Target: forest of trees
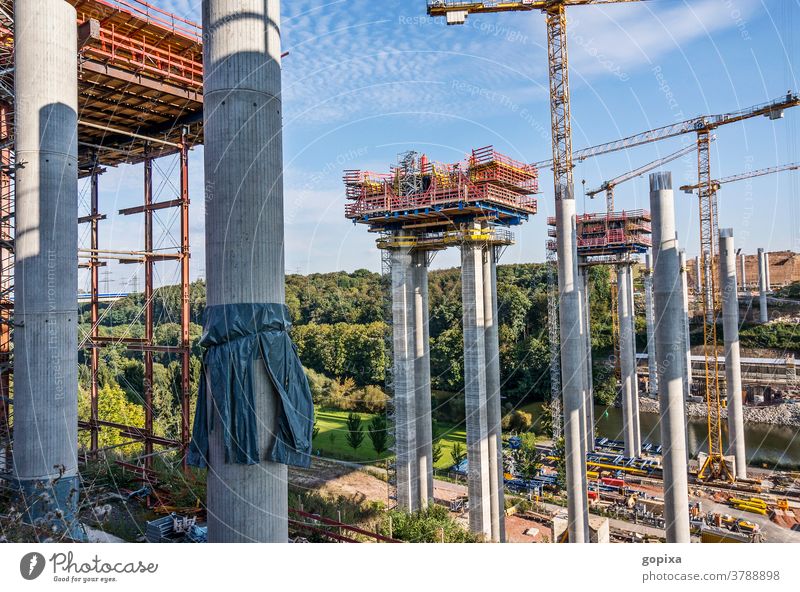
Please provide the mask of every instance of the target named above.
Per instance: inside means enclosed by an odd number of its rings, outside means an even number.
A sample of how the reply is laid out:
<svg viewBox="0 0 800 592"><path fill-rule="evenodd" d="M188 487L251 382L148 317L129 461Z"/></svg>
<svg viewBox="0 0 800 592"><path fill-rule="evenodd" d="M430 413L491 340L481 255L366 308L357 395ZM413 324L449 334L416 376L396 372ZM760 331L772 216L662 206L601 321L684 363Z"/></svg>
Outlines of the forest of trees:
<svg viewBox="0 0 800 592"><path fill-rule="evenodd" d="M293 321L292 335L307 371L316 404L331 408L371 412L382 412L388 398L383 390L385 369L388 362L385 346L389 328L385 321L387 311L381 275L364 270L287 277L287 302ZM545 400L549 395L549 345L547 335L546 267L535 264L498 266L499 331L504 403L508 409L527 402ZM429 284L432 389L456 394L463 389L463 356L460 269L430 271ZM130 416L105 418L126 421L137 412L122 402L141 407L144 375L142 355L117 345L101 348L100 386L103 397L115 402L101 408L101 414ZM599 402L610 403L615 395L608 358L612 351L609 269L598 267L591 269L592 335L595 358L595 385ZM154 375L154 409L157 433L170 437L178 435L180 367L175 355L156 353ZM136 294L102 307L100 334L119 337L142 337L144 330L142 323L143 295ZM157 289L154 301L156 324L155 335L158 344L179 345L180 292L175 285ZM205 302L205 284L200 280L191 285L192 382L195 393L202 351L199 346ZM88 413L89 372L87 355L81 356L81 417ZM88 305L81 310L81 333L90 331ZM119 443L107 432L104 445ZM464 399L456 396L451 398L455 407ZM464 412L453 408L452 413L455 419Z"/></svg>

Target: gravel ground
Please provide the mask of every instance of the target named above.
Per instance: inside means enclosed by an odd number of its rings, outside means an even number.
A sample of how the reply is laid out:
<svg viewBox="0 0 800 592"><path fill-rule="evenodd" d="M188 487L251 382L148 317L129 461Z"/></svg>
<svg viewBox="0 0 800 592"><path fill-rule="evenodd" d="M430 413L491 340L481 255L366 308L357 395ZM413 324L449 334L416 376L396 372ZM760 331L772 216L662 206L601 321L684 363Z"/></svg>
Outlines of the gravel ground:
<svg viewBox="0 0 800 592"><path fill-rule="evenodd" d="M800 427L800 403L783 403L783 404L760 407L744 406L744 422L749 423L754 423ZM706 405L701 403L686 403L687 416L701 418L707 415ZM658 413L658 402L652 398L640 397L640 412L647 413ZM727 419L727 409L722 409L722 417Z"/></svg>

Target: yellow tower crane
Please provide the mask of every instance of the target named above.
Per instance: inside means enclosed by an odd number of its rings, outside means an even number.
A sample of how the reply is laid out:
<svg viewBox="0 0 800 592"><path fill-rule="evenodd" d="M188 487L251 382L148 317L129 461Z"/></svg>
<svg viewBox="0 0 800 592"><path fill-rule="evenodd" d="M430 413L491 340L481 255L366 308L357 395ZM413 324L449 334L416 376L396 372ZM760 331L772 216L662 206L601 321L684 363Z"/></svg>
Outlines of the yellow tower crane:
<svg viewBox="0 0 800 592"><path fill-rule="evenodd" d="M708 457L697 475L700 480L710 480L723 479L733 481L734 476L723 456L721 410L718 376L718 350L716 322L720 305L716 288L715 259L718 232L717 183L711 178L710 146L713 131L722 126L761 116L774 120L783 118L785 109L800 106L800 97L789 90L786 95L772 101L733 112L714 115L704 115L575 152L573 158L578 161L686 134L696 134L696 142L698 169L698 182L695 186L699 198L701 263L699 273L701 280L701 297L703 308L703 324L705 368L705 395L708 411ZM554 164L552 160L535 163L540 169Z"/></svg>

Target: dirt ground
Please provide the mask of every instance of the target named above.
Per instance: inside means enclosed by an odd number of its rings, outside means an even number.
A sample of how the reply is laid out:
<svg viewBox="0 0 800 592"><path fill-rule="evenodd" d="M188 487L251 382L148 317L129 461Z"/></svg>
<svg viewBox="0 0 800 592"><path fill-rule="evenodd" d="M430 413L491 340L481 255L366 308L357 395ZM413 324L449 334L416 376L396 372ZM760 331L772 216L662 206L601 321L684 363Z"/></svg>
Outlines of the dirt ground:
<svg viewBox="0 0 800 592"><path fill-rule="evenodd" d="M381 479L376 475L385 475L384 471L371 467L365 467L352 463L335 462L314 457L310 469L291 468L289 474L290 485L300 489L313 489L323 495L342 496L363 501L378 501L386 503L388 491L386 481Z"/></svg>
<svg viewBox="0 0 800 592"><path fill-rule="evenodd" d="M506 517L506 538L508 543L542 543L552 541L552 530L548 527L541 523L521 516L514 515ZM534 535L524 533L530 531L530 529L535 529L539 531Z"/></svg>

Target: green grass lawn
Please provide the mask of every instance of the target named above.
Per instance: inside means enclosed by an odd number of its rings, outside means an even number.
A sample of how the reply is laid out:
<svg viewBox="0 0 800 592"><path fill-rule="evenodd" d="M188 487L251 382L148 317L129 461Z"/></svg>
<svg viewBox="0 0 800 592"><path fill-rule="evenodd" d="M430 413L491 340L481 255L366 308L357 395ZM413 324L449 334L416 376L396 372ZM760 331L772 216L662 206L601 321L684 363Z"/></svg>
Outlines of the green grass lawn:
<svg viewBox="0 0 800 592"><path fill-rule="evenodd" d="M354 451L347 442L347 426L346 422L348 415L347 411L323 410L317 408L315 412L319 433L313 442L314 453L326 457L357 462L374 462L380 460L374 450L367 434L367 426L375 415L366 413L360 413L365 434L364 440L358 449ZM466 440L464 426L446 425L439 423L435 437L440 438L443 445L443 456L434 468L445 469L452 465L451 450L454 443L459 441L465 448ZM390 457L391 453L385 453L383 457Z"/></svg>

